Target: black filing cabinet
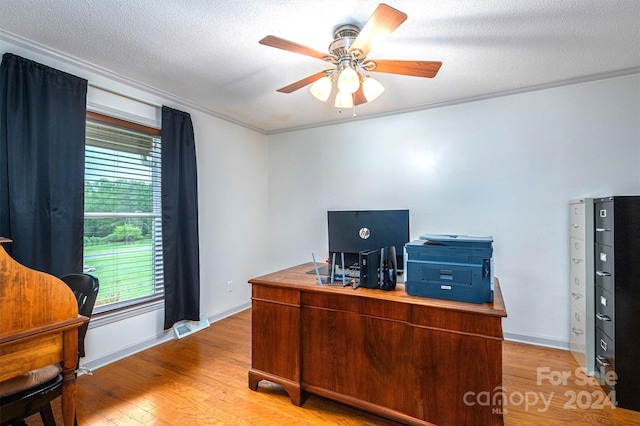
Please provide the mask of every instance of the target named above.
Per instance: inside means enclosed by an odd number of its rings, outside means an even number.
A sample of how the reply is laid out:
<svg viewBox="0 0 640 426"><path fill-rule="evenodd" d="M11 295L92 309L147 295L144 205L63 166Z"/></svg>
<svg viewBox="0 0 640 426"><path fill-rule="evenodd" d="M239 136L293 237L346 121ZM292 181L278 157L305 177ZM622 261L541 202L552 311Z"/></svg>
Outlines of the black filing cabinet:
<svg viewBox="0 0 640 426"><path fill-rule="evenodd" d="M619 407L640 411L640 196L617 196L594 199L595 246L594 251L595 285L595 329L596 369L600 374L601 384L606 393L616 398Z"/></svg>

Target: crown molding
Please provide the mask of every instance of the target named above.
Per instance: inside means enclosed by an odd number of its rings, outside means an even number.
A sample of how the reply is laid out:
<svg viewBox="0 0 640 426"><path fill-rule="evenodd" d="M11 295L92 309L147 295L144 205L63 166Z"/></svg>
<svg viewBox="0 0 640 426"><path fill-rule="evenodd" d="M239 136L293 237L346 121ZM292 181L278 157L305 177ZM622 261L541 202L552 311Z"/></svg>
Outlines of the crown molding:
<svg viewBox="0 0 640 426"><path fill-rule="evenodd" d="M319 123L310 125L287 128L266 132L267 135L271 135L335 125L352 123L356 121L375 119L439 108L502 97L556 88L560 87L628 76L633 75L640 74L640 66L626 69L603 73L584 76L548 83L492 93L478 96L463 98L442 102L419 105L411 108L397 110L379 114L374 114L363 117L356 116L348 120Z"/></svg>
<svg viewBox="0 0 640 426"><path fill-rule="evenodd" d="M195 110L262 134L267 134L264 130L199 105L173 94L127 77L109 70L100 66L22 37L4 30L0 28L0 39L21 48L50 58L64 63L88 72L131 87L169 101L172 107ZM101 83L94 86L118 95L156 106L156 103L146 100L138 98L134 98L130 95L115 89L107 87ZM88 79L89 85L93 85L90 79Z"/></svg>

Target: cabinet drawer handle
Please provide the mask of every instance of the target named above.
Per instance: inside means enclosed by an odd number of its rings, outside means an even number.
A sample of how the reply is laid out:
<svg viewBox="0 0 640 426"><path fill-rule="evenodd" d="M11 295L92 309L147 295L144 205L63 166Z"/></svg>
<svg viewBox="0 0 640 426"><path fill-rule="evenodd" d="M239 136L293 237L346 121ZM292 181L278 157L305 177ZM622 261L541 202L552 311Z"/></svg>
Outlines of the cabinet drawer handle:
<svg viewBox="0 0 640 426"><path fill-rule="evenodd" d="M605 358L600 355L599 354L596 358L596 360L600 366L605 367L611 366L611 364Z"/></svg>
<svg viewBox="0 0 640 426"><path fill-rule="evenodd" d="M571 261L576 264L579 264L582 260L583 259L572 258Z"/></svg>
<svg viewBox="0 0 640 426"><path fill-rule="evenodd" d="M571 293L573 297L577 300L578 300L584 296L582 294L578 294L578 293L573 292Z"/></svg>
<svg viewBox="0 0 640 426"><path fill-rule="evenodd" d="M608 346L607 342L606 342L602 339L600 339L600 347L605 351L609 350L608 349Z"/></svg>
<svg viewBox="0 0 640 426"><path fill-rule="evenodd" d="M610 232L611 230L612 229L606 228L595 228L596 232Z"/></svg>
<svg viewBox="0 0 640 426"><path fill-rule="evenodd" d="M611 275L610 273L598 270L595 271L596 275L603 277L610 277Z"/></svg>
<svg viewBox="0 0 640 426"><path fill-rule="evenodd" d="M580 329L573 327L572 330L572 332L578 336L582 335L583 334L585 333Z"/></svg>
<svg viewBox="0 0 640 426"><path fill-rule="evenodd" d="M579 228L580 226L580 224L573 224L571 225L575 228Z"/></svg>
<svg viewBox="0 0 640 426"><path fill-rule="evenodd" d="M608 316L600 313L597 313L596 316L597 319L605 322L609 322L613 320Z"/></svg>

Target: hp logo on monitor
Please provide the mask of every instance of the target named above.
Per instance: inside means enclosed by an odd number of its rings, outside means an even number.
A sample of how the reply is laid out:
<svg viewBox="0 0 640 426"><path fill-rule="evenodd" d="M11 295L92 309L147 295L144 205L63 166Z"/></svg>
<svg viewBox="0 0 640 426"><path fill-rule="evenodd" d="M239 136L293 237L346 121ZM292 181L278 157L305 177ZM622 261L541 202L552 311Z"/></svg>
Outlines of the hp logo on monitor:
<svg viewBox="0 0 640 426"><path fill-rule="evenodd" d="M369 229L365 227L364 227L359 230L359 235L361 239L365 240L369 238L371 234L371 233Z"/></svg>

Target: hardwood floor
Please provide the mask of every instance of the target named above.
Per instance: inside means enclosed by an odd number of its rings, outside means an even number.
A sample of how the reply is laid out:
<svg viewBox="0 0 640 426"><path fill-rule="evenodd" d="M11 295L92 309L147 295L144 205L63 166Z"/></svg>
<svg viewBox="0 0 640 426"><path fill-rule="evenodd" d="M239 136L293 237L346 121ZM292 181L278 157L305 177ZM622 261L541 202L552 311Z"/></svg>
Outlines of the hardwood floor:
<svg viewBox="0 0 640 426"><path fill-rule="evenodd" d="M320 397L311 396L302 407L293 406L282 387L262 381L257 392L248 389L247 374L251 362L250 309L211 325L211 327L180 340L174 340L96 370L93 376L78 377L77 404L79 425L311 425L398 425L393 422ZM576 373L577 365L570 352L504 341L503 351L504 425L640 425L640 413L612 407L602 400L599 387L589 383ZM59 402L53 406L58 425L62 425ZM42 425L38 415L27 419L28 425ZM468 401L482 403L482 396Z"/></svg>

